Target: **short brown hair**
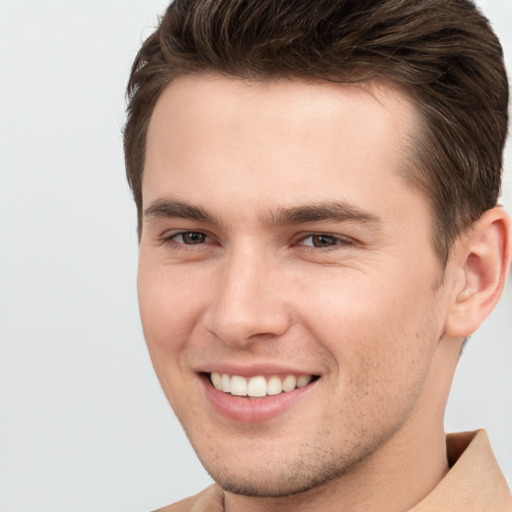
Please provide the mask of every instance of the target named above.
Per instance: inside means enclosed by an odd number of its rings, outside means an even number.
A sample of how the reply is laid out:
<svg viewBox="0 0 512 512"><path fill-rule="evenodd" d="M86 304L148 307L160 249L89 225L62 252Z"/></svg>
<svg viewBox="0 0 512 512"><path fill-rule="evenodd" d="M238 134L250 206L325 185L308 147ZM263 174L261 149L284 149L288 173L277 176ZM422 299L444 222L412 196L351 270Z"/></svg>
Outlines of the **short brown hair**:
<svg viewBox="0 0 512 512"><path fill-rule="evenodd" d="M435 248L442 262L446 263L453 240L487 210L496 205L500 191L503 149L507 132L508 85L501 46L488 21L469 0L176 0L168 8L154 33L145 41L134 62L127 91L129 101L124 143L127 176L138 210L139 236L141 230L142 188L147 130L154 107L164 88L176 77L189 74L213 72L237 78L262 80L289 77L350 83L381 79L390 80L406 90L414 100L422 116L422 123L414 139L414 160L404 174L429 197L433 210Z"/></svg>

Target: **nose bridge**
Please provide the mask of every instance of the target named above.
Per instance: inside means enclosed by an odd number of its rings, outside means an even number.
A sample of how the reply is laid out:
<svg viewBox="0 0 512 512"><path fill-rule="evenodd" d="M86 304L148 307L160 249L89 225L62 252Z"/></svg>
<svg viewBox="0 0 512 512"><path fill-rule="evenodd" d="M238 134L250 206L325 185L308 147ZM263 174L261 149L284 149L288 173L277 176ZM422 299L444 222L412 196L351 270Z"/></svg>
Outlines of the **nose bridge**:
<svg viewBox="0 0 512 512"><path fill-rule="evenodd" d="M231 249L224 262L218 280L218 287L217 292L209 311L208 328L219 338L228 344L244 346L264 335L269 336L278 336L284 333L289 325L288 312L281 292L273 281L278 272L277 264L269 254L262 248L257 247L255 243L248 243L241 246Z"/></svg>

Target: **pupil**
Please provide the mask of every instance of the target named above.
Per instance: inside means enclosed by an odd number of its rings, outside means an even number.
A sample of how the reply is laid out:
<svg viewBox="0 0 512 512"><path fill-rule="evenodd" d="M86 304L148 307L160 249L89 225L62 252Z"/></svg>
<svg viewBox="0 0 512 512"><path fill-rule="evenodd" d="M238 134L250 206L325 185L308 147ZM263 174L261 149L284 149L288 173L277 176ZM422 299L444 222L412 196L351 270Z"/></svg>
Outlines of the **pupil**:
<svg viewBox="0 0 512 512"><path fill-rule="evenodd" d="M313 237L313 245L316 247L322 247L329 246L333 245L333 242L332 237L327 236L323 235L317 235Z"/></svg>
<svg viewBox="0 0 512 512"><path fill-rule="evenodd" d="M187 243L192 244L196 244L204 242L205 235L195 232L191 232L183 235L183 238L186 244Z"/></svg>

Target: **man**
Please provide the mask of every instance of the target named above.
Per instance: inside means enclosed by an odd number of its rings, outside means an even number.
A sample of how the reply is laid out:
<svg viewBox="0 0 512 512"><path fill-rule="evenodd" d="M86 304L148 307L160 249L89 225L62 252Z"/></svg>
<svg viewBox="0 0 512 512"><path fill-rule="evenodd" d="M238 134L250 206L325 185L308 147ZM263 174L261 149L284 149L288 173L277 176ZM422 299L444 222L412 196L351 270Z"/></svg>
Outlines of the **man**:
<svg viewBox="0 0 512 512"><path fill-rule="evenodd" d="M462 344L482 323L500 299L511 257L510 219L497 202L507 121L508 86L499 43L482 14L467 0L310 1L264 0L177 0L169 7L156 32L144 43L131 73L125 143L127 172L139 213L140 255L138 286L142 322L150 354L161 385L202 462L217 484L194 497L164 509L173 511L348 510L353 511L512 510L512 500L483 432L444 436L443 413Z"/></svg>

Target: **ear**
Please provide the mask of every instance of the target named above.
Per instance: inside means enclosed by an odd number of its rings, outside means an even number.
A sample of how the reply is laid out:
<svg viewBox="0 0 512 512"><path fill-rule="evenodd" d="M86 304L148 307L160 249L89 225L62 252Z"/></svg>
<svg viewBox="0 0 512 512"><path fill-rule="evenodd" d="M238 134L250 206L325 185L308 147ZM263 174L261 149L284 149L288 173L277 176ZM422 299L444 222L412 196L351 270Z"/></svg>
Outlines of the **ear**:
<svg viewBox="0 0 512 512"><path fill-rule="evenodd" d="M451 266L455 265L454 269L458 277L453 292L446 319L445 334L453 337L464 338L474 333L493 310L499 300L505 284L511 260L512 244L511 221L505 211L499 206L488 211L474 224L469 233L462 236L455 246Z"/></svg>

